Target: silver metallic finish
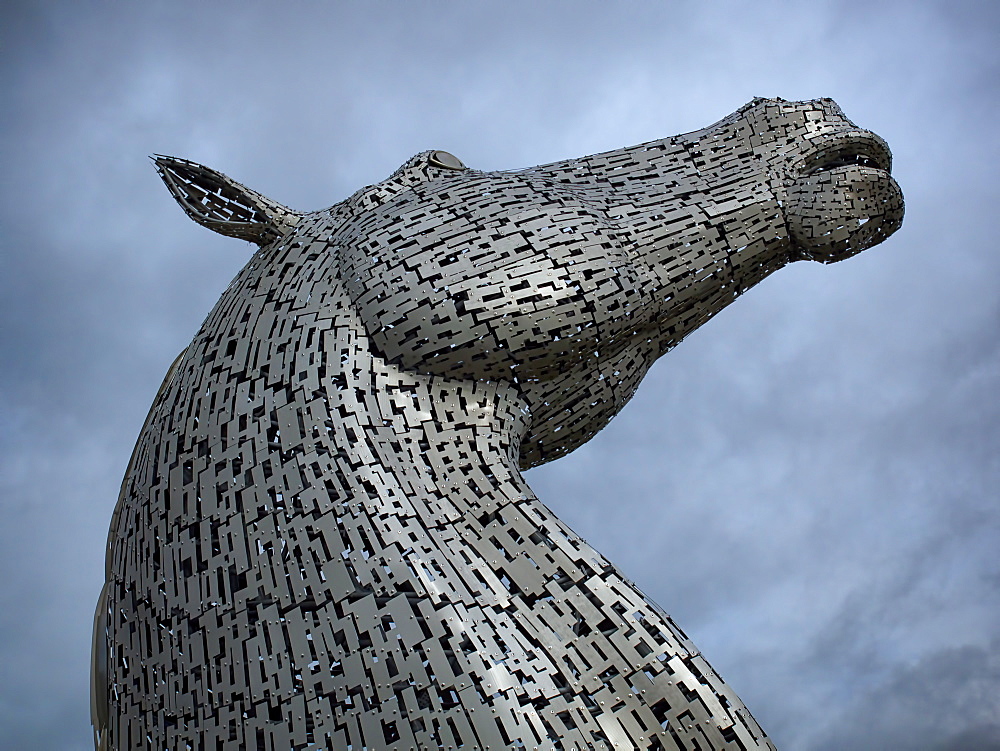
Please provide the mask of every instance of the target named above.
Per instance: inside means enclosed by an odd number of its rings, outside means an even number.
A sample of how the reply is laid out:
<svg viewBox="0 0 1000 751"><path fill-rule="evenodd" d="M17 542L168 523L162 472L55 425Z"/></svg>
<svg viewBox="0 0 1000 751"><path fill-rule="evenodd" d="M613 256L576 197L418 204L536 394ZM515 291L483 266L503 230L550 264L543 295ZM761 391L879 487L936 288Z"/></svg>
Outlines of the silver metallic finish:
<svg viewBox="0 0 1000 751"><path fill-rule="evenodd" d="M94 719L99 748L292 749L738 749L774 748L743 705L668 616L535 498L520 471L563 455L587 441L623 407L654 360L756 283L794 259L841 260L883 240L900 225L904 208L883 141L849 122L830 99L798 103L759 99L705 130L593 156L510 172L476 172L443 151L417 154L390 177L321 212L298 214L199 164L156 156L160 176L189 216L215 231L260 244L165 378L136 446L110 529L106 586L95 618Z"/></svg>

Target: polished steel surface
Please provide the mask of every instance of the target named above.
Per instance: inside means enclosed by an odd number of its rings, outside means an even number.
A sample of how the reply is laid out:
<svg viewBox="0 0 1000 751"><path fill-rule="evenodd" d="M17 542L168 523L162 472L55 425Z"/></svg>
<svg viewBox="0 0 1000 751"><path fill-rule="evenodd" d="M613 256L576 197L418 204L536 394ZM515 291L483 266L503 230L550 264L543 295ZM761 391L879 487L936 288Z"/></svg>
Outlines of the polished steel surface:
<svg viewBox="0 0 1000 751"><path fill-rule="evenodd" d="M94 715L100 748L293 749L731 749L774 748L744 706L667 614L537 500L520 471L561 456L587 441L623 407L654 360L756 283L795 259L838 261L880 242L899 227L904 208L884 141L852 124L830 99L801 102L758 99L704 130L592 156L509 172L478 172L442 150L419 153L390 177L323 211L297 213L199 164L166 156L153 159L169 190L192 219L215 231L260 245L164 379L134 451L110 529L106 584L95 620Z"/></svg>

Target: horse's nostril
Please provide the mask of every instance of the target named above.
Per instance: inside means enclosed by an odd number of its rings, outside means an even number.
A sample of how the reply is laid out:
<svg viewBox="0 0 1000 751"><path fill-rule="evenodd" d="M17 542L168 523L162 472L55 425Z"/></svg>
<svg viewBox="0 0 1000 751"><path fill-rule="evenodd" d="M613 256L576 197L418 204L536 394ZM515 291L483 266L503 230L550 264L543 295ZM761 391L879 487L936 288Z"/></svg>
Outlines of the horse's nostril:
<svg viewBox="0 0 1000 751"><path fill-rule="evenodd" d="M862 154L853 154L834 158L827 162L823 163L811 170L809 174L813 174L834 169L845 166L854 165L883 169L876 159Z"/></svg>
<svg viewBox="0 0 1000 751"><path fill-rule="evenodd" d="M807 176L845 166L862 166L890 172L892 163L891 153L885 143L874 134L858 130L830 134L816 141L800 166L800 175Z"/></svg>

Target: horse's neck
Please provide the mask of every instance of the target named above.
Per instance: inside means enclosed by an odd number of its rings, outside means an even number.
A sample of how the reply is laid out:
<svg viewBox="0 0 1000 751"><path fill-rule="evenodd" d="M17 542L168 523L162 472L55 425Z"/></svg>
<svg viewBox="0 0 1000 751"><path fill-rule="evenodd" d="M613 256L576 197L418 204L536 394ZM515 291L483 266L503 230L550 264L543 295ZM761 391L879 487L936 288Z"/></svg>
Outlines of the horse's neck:
<svg viewBox="0 0 1000 751"><path fill-rule="evenodd" d="M153 608L156 620L201 632L248 631L244 648L252 664L271 660L273 639L284 639L280 659L270 665L264 690L275 692L297 680L323 680L322 690L343 698L360 693L361 707L380 706L396 693L399 706L429 706L428 690L449 708L457 697L489 747L509 747L487 718L502 717L512 739L578 733L581 746L600 728L612 736L635 724L637 736L664 724L736 723L746 748L760 735L738 700L696 655L682 633L607 562L538 502L516 468L528 415L513 384L459 381L402 372L373 353L353 309L336 290L292 298L269 294L281 280L267 281L250 268L224 297L184 356L155 406L136 453L114 537L114 608ZM133 660L166 671L199 659L197 650L178 653L138 632L123 648ZM126 663L115 662L116 682L130 682ZM147 558L142 566L129 564L141 551Z"/></svg>

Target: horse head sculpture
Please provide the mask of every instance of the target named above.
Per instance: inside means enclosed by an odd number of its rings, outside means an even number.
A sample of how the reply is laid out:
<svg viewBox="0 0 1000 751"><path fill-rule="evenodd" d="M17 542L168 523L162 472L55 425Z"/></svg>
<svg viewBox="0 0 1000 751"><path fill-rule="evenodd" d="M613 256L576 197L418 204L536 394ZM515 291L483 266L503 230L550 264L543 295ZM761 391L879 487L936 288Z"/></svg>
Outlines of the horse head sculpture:
<svg viewBox="0 0 1000 751"><path fill-rule="evenodd" d="M774 748L742 704L667 615L538 501L520 471L564 455L588 440L625 405L654 361L757 282L794 260L839 261L884 240L901 225L903 204L884 141L850 122L831 99L802 102L758 99L704 130L598 155L509 172L477 172L442 150L417 154L388 178L320 212L297 213L193 161L156 156L159 173L188 216L210 229L260 245L167 374L137 443L110 528L107 575L95 622L93 713L100 748L414 749L418 748L701 749Z"/></svg>

